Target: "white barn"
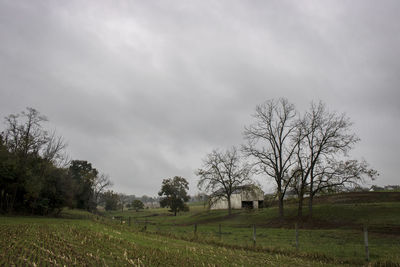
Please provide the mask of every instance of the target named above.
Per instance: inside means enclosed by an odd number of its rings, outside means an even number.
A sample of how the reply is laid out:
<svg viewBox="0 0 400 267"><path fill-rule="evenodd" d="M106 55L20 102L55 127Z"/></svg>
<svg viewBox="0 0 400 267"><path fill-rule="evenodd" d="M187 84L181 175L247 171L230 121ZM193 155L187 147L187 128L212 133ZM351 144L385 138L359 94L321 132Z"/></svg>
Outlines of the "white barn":
<svg viewBox="0 0 400 267"><path fill-rule="evenodd" d="M231 196L231 209L240 209L244 208L257 209L263 207L264 196L264 192L258 187L254 186L250 188L244 186L236 190L235 190ZM222 198L220 199L214 199L216 200L211 199L210 204L210 210L223 209L228 209L228 202L226 198Z"/></svg>

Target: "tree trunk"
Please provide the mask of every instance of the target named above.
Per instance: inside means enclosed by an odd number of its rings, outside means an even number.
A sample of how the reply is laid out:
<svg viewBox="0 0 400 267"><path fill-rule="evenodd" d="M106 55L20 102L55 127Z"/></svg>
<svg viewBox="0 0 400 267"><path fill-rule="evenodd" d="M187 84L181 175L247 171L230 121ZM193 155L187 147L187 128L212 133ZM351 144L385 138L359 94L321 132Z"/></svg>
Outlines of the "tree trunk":
<svg viewBox="0 0 400 267"><path fill-rule="evenodd" d="M283 198L280 198L279 201L279 216L282 220L284 217L284 207Z"/></svg>
<svg viewBox="0 0 400 267"><path fill-rule="evenodd" d="M228 215L231 215L231 198L232 197L228 196Z"/></svg>
<svg viewBox="0 0 400 267"><path fill-rule="evenodd" d="M298 197L299 197L298 204L298 216L299 218L302 217L302 211L303 205L304 195L302 191L301 189L301 191Z"/></svg>
<svg viewBox="0 0 400 267"><path fill-rule="evenodd" d="M313 188L314 177L313 170L311 170L310 177L310 182L309 197L309 201L308 205L309 211L309 217L311 218L313 214L312 210L314 193Z"/></svg>
<svg viewBox="0 0 400 267"><path fill-rule="evenodd" d="M302 213L303 209L304 195L305 191L306 183L307 176L302 175L301 179L300 183L301 181L300 187L298 191L298 218L301 218L303 214Z"/></svg>
<svg viewBox="0 0 400 267"><path fill-rule="evenodd" d="M309 216L311 219L313 212L313 196L315 196L311 193L310 193L308 206L309 210Z"/></svg>
<svg viewBox="0 0 400 267"><path fill-rule="evenodd" d="M9 210L8 212L13 212L14 210L14 206L15 200L17 196L18 190L17 185L16 187L11 198L11 200Z"/></svg>
<svg viewBox="0 0 400 267"><path fill-rule="evenodd" d="M31 215L35 214L34 213L34 207L36 207L36 198L31 208Z"/></svg>
<svg viewBox="0 0 400 267"><path fill-rule="evenodd" d="M3 210L3 199L5 192L4 194L4 189L1 190L0 201L0 212L4 211Z"/></svg>
<svg viewBox="0 0 400 267"><path fill-rule="evenodd" d="M278 193L277 191L278 196L279 206L279 215L280 219L283 219L284 217L284 205L283 201L284 201L283 195L281 191L281 189L282 188L278 187Z"/></svg>
<svg viewBox="0 0 400 267"><path fill-rule="evenodd" d="M174 211L174 216L178 215L177 214L177 211L175 209Z"/></svg>

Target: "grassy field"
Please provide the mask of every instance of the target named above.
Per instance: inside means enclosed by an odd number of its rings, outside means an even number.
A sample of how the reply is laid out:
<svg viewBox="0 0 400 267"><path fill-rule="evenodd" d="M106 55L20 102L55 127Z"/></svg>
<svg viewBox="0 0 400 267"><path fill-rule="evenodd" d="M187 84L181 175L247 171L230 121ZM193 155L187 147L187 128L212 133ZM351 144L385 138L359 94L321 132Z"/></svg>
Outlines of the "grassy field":
<svg viewBox="0 0 400 267"><path fill-rule="evenodd" d="M323 259L316 260L305 257L278 253L268 253L262 251L231 248L181 240L159 235L137 231L126 226L121 226L111 222L104 222L91 220L9 217L0 217L0 266L69 266L74 265L83 266L215 266L334 266L339 264Z"/></svg>
<svg viewBox="0 0 400 267"><path fill-rule="evenodd" d="M145 223L147 231L183 239L194 239L199 242L246 248L253 247L253 225L256 225L256 248L267 251L276 251L280 253L303 253L311 258L326 258L357 265L365 263L365 249L362 229L364 225L368 226L369 246L371 262L377 264L389 264L400 265L400 202L379 202L380 201L393 200L376 194L369 197L367 204L362 202L359 194L352 201L350 195L345 195L346 201L335 200L339 203L332 203L332 200L320 202L314 209L314 216L312 220L307 219L298 222L299 228L299 249L295 247L296 241L294 226L296 220L296 205L290 205L286 207L286 216L283 222L277 219L277 208L268 208L258 211L235 210L232 215L228 216L226 211L208 211L201 205L192 205L190 212L182 213L177 216L173 216L165 209L159 209L145 210L140 212L130 211L122 212L118 211L109 213L108 216L123 216L126 225L131 216L131 227L143 230ZM221 224L221 233L218 229ZM377 202L373 201L375 196ZM195 223L197 229L195 234Z"/></svg>
<svg viewBox="0 0 400 267"><path fill-rule="evenodd" d="M288 205L285 209L286 215L283 221L277 219L277 208L273 207L256 211L236 210L229 217L226 211L209 211L200 203L190 203L190 211L173 216L167 209L148 209L138 212L129 210L109 212L102 217L78 210L65 210L61 213L62 218L0 217L0 266L20 265L27 266L59 265L122 266L126 265L149 266L313 266L338 266L342 265L357 266L366 265L362 227L367 224L369 231L369 247L372 266L400 266L400 202L387 197L370 197L365 204L359 195L351 200L351 196L345 195L346 202L336 196L320 201L314 210L314 218L296 222L296 205ZM298 241L298 248L296 247L295 222L299 224ZM253 224L256 228L256 244L253 239Z"/></svg>
<svg viewBox="0 0 400 267"><path fill-rule="evenodd" d="M131 217L138 221L146 221L157 223L178 225L223 223L225 225L237 226L250 225L254 224L267 227L277 227L292 228L296 220L297 205L289 205L285 207L285 219L283 222L277 219L278 209L274 207L261 209L257 211L253 210L233 210L231 216L228 215L226 210L215 210L209 211L201 205L194 206L192 205L189 212L181 213L174 217L167 209L148 209L137 212L131 210L122 212L118 211L109 212L105 215L111 218L121 216L125 218ZM360 229L365 223L374 229L392 227L391 233L393 228L400 227L400 201L398 202L364 203L334 205L330 204L320 204L314 206L314 210L313 219L309 221L306 219L299 223L305 228L323 228ZM305 210L305 218L307 218L307 211Z"/></svg>

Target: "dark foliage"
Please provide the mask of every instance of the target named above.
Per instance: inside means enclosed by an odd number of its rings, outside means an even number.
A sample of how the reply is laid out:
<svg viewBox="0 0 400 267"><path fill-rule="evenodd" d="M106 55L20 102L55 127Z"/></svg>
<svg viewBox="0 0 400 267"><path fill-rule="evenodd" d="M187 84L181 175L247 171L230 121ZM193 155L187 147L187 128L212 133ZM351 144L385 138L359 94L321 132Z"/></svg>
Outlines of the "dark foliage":
<svg viewBox="0 0 400 267"><path fill-rule="evenodd" d="M169 207L170 209L169 211L174 213L175 217L178 211L188 211L189 207L184 203L189 200L189 196L187 193L188 187L188 183L185 179L181 177L175 176L174 178L168 179L164 179L162 183L162 187L158 195L162 197L160 201L160 207Z"/></svg>
<svg viewBox="0 0 400 267"><path fill-rule="evenodd" d="M98 172L86 161L73 160L68 168L64 150L65 146L62 137L56 137L55 132L49 134L42 124L48 120L33 108L27 108L27 110L16 115L12 114L5 118L4 130L0 134L0 213L25 213L47 215L52 213L57 215L63 207L67 206L71 208L81 208L93 211L96 207L94 195L95 185L98 178Z"/></svg>
<svg viewBox="0 0 400 267"><path fill-rule="evenodd" d="M110 190L108 191L106 191L103 195L102 193L102 198L105 205L105 210L109 211L112 210L116 210L120 208L120 198L118 194Z"/></svg>
<svg viewBox="0 0 400 267"><path fill-rule="evenodd" d="M144 206L143 202L137 199L133 201L131 205L131 207L137 211L141 210L139 209L144 209Z"/></svg>

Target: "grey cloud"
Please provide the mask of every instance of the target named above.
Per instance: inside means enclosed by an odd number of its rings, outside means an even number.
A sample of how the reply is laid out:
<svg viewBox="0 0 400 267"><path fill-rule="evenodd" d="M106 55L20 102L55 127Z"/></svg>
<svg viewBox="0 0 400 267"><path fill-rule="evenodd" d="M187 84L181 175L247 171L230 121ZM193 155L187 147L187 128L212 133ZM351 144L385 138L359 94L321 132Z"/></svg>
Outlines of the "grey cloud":
<svg viewBox="0 0 400 267"><path fill-rule="evenodd" d="M225 147L241 143L243 126L249 124L256 105L270 98L286 97L303 111L313 99L325 101L331 109L347 113L355 122L354 130L363 138L353 155L364 157L383 174L378 182L382 184L396 183L397 168L394 163L399 145L397 134L399 127L399 49L400 44L398 15L400 6L397 1L326 1L322 2L308 1L251 1L203 1L199 2L133 1L113 3L102 1L34 2L0 0L0 112L2 116L20 111L27 106L33 106L49 117L51 127L55 127L69 142L69 151L72 157L90 161L100 170L110 174L117 190L127 193L154 195L158 190L162 179L176 174L190 179L191 192L195 192L196 178L193 171L201 165L201 159L214 148Z"/></svg>

